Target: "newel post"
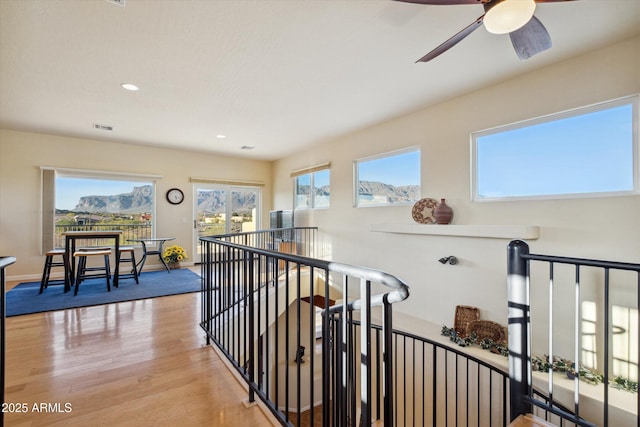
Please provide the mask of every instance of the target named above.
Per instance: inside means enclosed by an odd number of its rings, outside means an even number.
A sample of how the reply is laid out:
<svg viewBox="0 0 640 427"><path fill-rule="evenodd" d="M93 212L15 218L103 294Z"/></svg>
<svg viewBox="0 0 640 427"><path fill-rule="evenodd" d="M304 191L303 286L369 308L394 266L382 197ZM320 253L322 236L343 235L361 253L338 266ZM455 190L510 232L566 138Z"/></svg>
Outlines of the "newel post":
<svg viewBox="0 0 640 427"><path fill-rule="evenodd" d="M524 241L514 240L508 244L507 254L508 262L507 268L508 326L508 336L510 389L510 417L512 422L518 415L530 413L532 409L531 405L525 401L524 397L529 395L531 381L530 370L531 363L530 350L530 317L528 264L523 255L529 255L529 247Z"/></svg>

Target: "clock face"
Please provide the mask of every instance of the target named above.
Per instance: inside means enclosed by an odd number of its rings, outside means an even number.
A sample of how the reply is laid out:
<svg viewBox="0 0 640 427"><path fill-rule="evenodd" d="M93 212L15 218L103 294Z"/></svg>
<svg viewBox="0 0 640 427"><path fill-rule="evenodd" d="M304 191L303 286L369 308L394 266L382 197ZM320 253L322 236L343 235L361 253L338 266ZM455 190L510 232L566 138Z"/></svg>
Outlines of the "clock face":
<svg viewBox="0 0 640 427"><path fill-rule="evenodd" d="M166 196L168 202L172 204L180 204L184 200L184 196L183 192L179 189L178 188L174 188L169 190L168 189Z"/></svg>

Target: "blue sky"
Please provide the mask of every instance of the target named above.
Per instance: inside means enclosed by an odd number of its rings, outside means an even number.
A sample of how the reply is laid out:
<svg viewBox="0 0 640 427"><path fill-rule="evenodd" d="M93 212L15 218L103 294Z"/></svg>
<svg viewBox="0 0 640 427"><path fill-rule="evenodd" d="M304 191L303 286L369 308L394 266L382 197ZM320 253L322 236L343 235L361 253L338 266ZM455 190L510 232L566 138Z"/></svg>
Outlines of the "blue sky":
<svg viewBox="0 0 640 427"><path fill-rule="evenodd" d="M359 179L366 181L376 181L396 186L411 185L420 185L420 150L417 150L389 157L359 162L358 167Z"/></svg>
<svg viewBox="0 0 640 427"><path fill-rule="evenodd" d="M131 192L134 187L152 183L147 182L111 180L62 177L57 176L56 179L56 208L70 210L74 209L81 196L87 196L100 195L100 196L121 194Z"/></svg>
<svg viewBox="0 0 640 427"><path fill-rule="evenodd" d="M520 196L618 191L633 190L633 107L629 104L581 115L477 137L478 195L483 197Z"/></svg>

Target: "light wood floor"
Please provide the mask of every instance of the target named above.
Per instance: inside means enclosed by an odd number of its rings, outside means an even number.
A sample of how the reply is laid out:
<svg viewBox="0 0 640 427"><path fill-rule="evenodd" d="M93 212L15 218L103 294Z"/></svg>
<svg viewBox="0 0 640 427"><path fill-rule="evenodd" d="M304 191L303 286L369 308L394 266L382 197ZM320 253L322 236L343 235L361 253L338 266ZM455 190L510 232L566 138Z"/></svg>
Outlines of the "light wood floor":
<svg viewBox="0 0 640 427"><path fill-rule="evenodd" d="M200 312L199 293L188 294L93 307L12 317L7 319L6 402L12 404L27 404L25 413L5 413L6 427L31 426L207 426L269 426L273 425L258 406L246 408L241 401L247 398L247 393L212 348L206 346L204 334L198 325ZM37 412L42 403L49 412Z"/></svg>

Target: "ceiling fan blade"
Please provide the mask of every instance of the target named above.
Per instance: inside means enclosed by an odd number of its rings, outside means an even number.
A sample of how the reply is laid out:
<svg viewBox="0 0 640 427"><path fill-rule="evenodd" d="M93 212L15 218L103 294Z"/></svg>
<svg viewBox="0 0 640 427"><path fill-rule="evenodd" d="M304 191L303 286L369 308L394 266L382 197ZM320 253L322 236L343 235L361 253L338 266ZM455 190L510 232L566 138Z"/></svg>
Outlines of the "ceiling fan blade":
<svg viewBox="0 0 640 427"><path fill-rule="evenodd" d="M454 46L469 35L475 30L482 25L483 21L484 15L482 15L471 24L446 41L424 56L415 62L427 62L435 58L441 54L448 50Z"/></svg>
<svg viewBox="0 0 640 427"><path fill-rule="evenodd" d="M543 24L534 16L533 16L529 22L519 29L509 33L512 44L518 56L521 60L525 60L541 52L550 48L552 44L550 36Z"/></svg>

